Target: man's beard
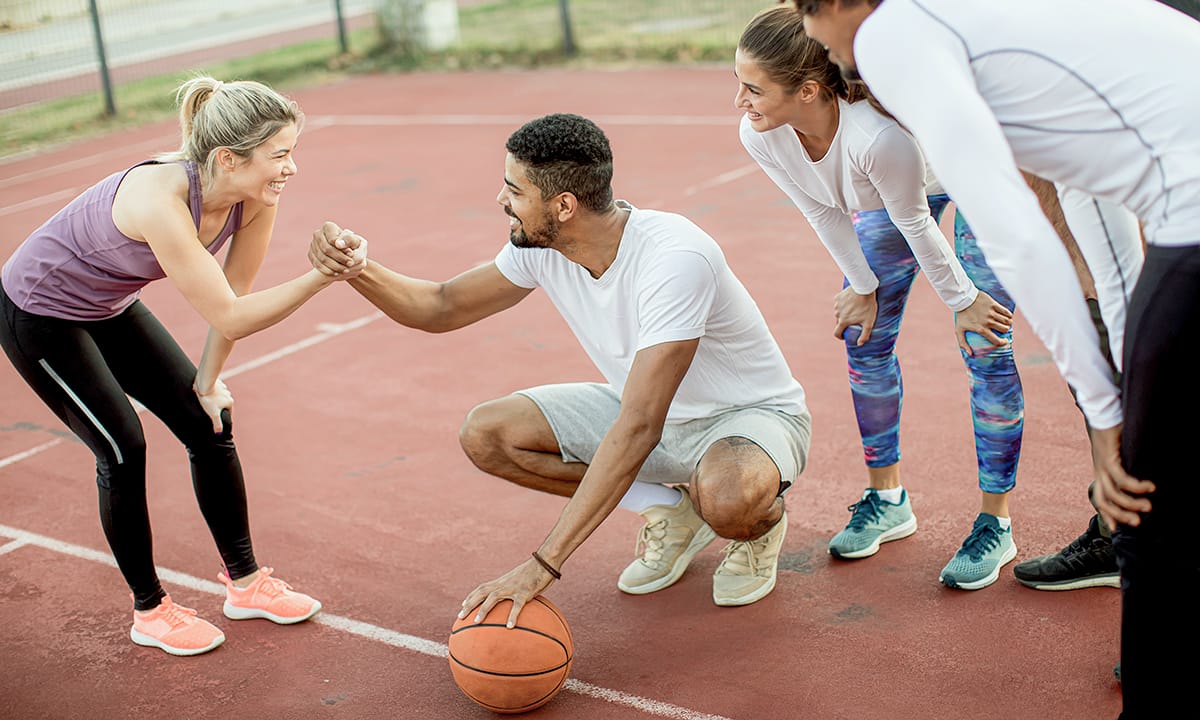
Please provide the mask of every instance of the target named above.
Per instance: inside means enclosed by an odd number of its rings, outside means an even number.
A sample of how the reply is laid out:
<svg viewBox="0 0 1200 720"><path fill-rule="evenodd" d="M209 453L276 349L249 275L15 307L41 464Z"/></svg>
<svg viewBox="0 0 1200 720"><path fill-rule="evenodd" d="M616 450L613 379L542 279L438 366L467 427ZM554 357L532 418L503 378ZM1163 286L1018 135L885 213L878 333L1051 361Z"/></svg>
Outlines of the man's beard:
<svg viewBox="0 0 1200 720"><path fill-rule="evenodd" d="M544 224L544 230L531 235L525 232L523 220L521 226L522 230L510 230L510 243L514 246L520 248L543 248L552 247L558 238L558 225L548 212L543 218ZM506 209L506 213L515 218L516 216Z"/></svg>

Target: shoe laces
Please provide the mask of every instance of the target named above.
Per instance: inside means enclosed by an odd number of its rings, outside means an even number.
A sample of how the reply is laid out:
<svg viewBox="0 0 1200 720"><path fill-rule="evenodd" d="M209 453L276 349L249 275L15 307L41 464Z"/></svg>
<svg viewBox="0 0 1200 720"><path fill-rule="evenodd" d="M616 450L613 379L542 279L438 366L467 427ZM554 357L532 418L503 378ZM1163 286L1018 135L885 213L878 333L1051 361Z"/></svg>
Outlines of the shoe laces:
<svg viewBox="0 0 1200 720"><path fill-rule="evenodd" d="M759 567L756 550L765 549L768 542L767 536L765 535L754 540L746 541L735 541L728 543L724 549L725 558L721 564L722 568L727 565L740 565L748 568L750 574L757 574ZM755 548L756 544L762 547Z"/></svg>
<svg viewBox="0 0 1200 720"><path fill-rule="evenodd" d="M999 545L1002 539L996 528L980 522L973 529L964 542L960 552L965 553L974 561L979 561L983 555Z"/></svg>
<svg viewBox="0 0 1200 720"><path fill-rule="evenodd" d="M282 595L293 588L289 584L282 580L270 576L274 569L267 567L261 567L259 571L260 575L258 582L259 587L258 592L272 598Z"/></svg>
<svg viewBox="0 0 1200 720"><path fill-rule="evenodd" d="M871 492L862 499L846 508L853 514L848 526L854 530L861 530L881 516L883 512L882 499L877 493Z"/></svg>
<svg viewBox="0 0 1200 720"><path fill-rule="evenodd" d="M664 518L644 525L635 543L635 556L642 557L646 560L655 561L661 558L668 525L668 520Z"/></svg>
<svg viewBox="0 0 1200 720"><path fill-rule="evenodd" d="M1103 542L1103 537L1097 533L1093 533L1091 526L1088 530L1072 541L1063 549L1061 554L1067 558L1073 558L1093 552L1093 547L1099 542Z"/></svg>
<svg viewBox="0 0 1200 720"><path fill-rule="evenodd" d="M159 607L159 617L173 629L189 624L197 614L197 610L177 605L169 600L164 600Z"/></svg>

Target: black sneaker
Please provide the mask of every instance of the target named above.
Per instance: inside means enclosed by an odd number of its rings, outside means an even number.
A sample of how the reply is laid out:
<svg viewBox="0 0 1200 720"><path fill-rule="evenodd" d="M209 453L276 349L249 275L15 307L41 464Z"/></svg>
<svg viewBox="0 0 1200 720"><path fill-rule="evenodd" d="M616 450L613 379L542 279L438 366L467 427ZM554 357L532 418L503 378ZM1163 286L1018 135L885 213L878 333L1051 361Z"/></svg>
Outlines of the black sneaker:
<svg viewBox="0 0 1200 720"><path fill-rule="evenodd" d="M1069 590L1093 587L1120 587L1119 572L1111 540L1100 533L1099 515L1094 515L1084 533L1058 552L1021 562L1014 566L1013 573L1017 580L1027 586L1041 590Z"/></svg>

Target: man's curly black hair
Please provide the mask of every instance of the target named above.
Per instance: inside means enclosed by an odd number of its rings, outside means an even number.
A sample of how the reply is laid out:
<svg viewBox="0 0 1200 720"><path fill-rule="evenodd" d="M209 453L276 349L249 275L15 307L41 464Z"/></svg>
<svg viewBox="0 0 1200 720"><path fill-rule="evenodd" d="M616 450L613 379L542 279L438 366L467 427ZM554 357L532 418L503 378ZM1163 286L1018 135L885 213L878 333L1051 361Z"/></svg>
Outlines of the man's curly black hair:
<svg viewBox="0 0 1200 720"><path fill-rule="evenodd" d="M609 142L603 131L592 121L577 115L560 113L548 115L526 123L509 137L505 147L513 157L527 167L529 180L540 189L544 200L565 191L573 194L585 208L599 213L610 208L613 201L611 184L613 171L613 161Z"/></svg>

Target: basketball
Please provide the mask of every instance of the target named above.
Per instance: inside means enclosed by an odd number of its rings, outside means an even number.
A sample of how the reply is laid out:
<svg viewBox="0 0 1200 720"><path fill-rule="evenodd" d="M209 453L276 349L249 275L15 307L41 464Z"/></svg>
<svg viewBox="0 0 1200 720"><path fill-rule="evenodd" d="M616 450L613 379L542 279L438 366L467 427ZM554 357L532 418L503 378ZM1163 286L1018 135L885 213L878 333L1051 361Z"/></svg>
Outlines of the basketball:
<svg viewBox="0 0 1200 720"><path fill-rule="evenodd" d="M513 602L505 600L496 605L480 623L473 623L474 614L454 622L449 639L449 662L455 682L465 695L481 706L496 713L513 714L533 710L551 700L562 688L568 676L573 656L573 642L568 624L559 609L544 596L536 596L524 606L516 624L512 629L505 627Z"/></svg>

